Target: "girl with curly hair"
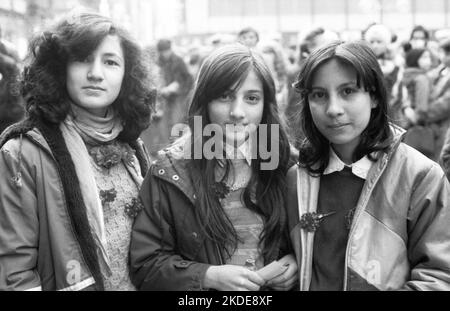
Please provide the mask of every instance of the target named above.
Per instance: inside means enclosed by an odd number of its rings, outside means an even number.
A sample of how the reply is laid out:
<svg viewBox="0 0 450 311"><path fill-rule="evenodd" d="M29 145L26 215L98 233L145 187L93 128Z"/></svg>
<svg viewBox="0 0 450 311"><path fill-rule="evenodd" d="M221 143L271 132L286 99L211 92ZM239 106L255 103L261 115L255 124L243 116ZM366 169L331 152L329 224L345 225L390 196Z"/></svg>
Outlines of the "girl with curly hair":
<svg viewBox="0 0 450 311"><path fill-rule="evenodd" d="M152 106L155 98L148 63L139 47L130 35L108 18L92 13L78 13L67 16L31 41L30 52L21 83L22 94L26 101L27 117L25 121L9 127L0 138L0 279L0 288L10 290L134 290L128 274L128 255L131 227L140 206L136 198L148 166L148 156L138 135L149 125Z"/></svg>
<svg viewBox="0 0 450 311"><path fill-rule="evenodd" d="M447 228L450 220L450 186L441 167L419 152L402 142L405 131L396 125L389 123L387 115L388 99L382 71L375 54L365 42L334 42L316 50L306 59L295 86L301 95L303 129L306 137L299 151L299 163L288 171L288 218L290 234L297 257L299 269L300 290L448 290L450 286L450 233Z"/></svg>
<svg viewBox="0 0 450 311"><path fill-rule="evenodd" d="M151 168L144 182L140 195L144 208L137 218L133 228L130 251L131 265L130 272L133 282L140 290L257 290L268 287L278 290L289 290L296 285L296 264L288 243L284 194L286 188L285 177L290 161L290 147L285 133L279 122L274 80L261 55L240 44L221 47L206 58L200 69L189 112L189 131L171 146L161 153L161 157ZM218 138L214 154L207 154L211 134L206 128L213 129ZM276 260L280 268L279 273L265 274L260 269ZM264 157L255 149L270 142L271 149L270 157ZM196 156L197 143L204 152ZM263 126L267 126L267 135L261 135ZM249 139L257 133L258 140ZM275 165L265 167L269 162Z"/></svg>

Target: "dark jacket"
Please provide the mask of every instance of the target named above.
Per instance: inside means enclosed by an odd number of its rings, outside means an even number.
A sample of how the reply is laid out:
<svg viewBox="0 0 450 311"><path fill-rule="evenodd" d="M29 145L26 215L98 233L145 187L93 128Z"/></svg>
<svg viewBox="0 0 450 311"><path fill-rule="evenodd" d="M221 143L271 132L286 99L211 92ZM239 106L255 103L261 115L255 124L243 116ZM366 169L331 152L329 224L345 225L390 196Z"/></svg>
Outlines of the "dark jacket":
<svg viewBox="0 0 450 311"><path fill-rule="evenodd" d="M174 82L178 82L180 88L177 94L173 94L166 100L171 101L178 97L184 97L191 91L194 82L192 77L183 59L179 56L172 52L169 58L166 60L160 57L158 61L158 64L161 69L162 77L164 81L164 85L162 86L167 86Z"/></svg>
<svg viewBox="0 0 450 311"><path fill-rule="evenodd" d="M130 275L133 283L139 290L170 290L174 291L203 290L202 284L206 270L212 265L219 265L224 264L223 255L216 244L205 236L199 223L195 216L196 196L193 189L188 167L188 160L177 158L169 151L162 155L160 160L153 163L143 183L140 194L144 209L137 217L133 228L130 249ZM280 258L286 254L289 243L286 234L285 246L280 246ZM278 258L265 258L265 263L269 263Z"/></svg>

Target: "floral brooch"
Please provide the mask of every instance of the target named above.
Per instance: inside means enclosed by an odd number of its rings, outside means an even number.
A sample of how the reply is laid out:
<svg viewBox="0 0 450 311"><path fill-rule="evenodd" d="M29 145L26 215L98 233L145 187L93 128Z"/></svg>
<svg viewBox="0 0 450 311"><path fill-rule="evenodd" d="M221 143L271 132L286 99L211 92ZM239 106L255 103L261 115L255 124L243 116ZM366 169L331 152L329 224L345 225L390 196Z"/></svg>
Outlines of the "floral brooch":
<svg viewBox="0 0 450 311"><path fill-rule="evenodd" d="M100 193L99 193L102 205L105 205L105 203L113 203L117 195L117 191L113 188L112 189L106 190L100 190Z"/></svg>
<svg viewBox="0 0 450 311"><path fill-rule="evenodd" d="M89 151L89 153L93 158L97 165L108 169L117 164L123 159L127 165L133 164L134 158L133 160L134 150L130 149L117 143L103 145L92 147Z"/></svg>
<svg viewBox="0 0 450 311"><path fill-rule="evenodd" d="M315 212L309 213L309 212L303 214L300 219L300 227L305 230L309 232L315 232L320 226L321 221L326 217L336 213L337 212L332 212L325 214L319 214Z"/></svg>
<svg viewBox="0 0 450 311"><path fill-rule="evenodd" d="M135 218L138 214L143 208L143 204L138 199L134 198L133 198L131 202L125 205L125 213L131 218Z"/></svg>
<svg viewBox="0 0 450 311"><path fill-rule="evenodd" d="M221 181L222 182L215 182L211 187L219 199L224 199L230 192L230 188L225 182Z"/></svg>

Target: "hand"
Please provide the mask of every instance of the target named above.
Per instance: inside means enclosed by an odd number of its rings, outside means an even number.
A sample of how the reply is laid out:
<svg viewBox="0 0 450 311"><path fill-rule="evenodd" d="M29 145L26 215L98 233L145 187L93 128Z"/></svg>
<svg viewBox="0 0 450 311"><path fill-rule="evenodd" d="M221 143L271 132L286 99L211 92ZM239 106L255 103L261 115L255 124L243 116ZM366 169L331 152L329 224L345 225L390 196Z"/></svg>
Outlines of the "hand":
<svg viewBox="0 0 450 311"><path fill-rule="evenodd" d="M212 266L208 268L205 274L204 287L224 291L258 291L265 282L257 273L241 266L231 265L222 265L220 266Z"/></svg>
<svg viewBox="0 0 450 311"><path fill-rule="evenodd" d="M298 269L295 257L290 253L277 261L284 265L289 265L285 272L267 282L266 285L270 287L275 290L281 291L285 291L289 290L294 287L297 283L298 277L298 272L297 274Z"/></svg>

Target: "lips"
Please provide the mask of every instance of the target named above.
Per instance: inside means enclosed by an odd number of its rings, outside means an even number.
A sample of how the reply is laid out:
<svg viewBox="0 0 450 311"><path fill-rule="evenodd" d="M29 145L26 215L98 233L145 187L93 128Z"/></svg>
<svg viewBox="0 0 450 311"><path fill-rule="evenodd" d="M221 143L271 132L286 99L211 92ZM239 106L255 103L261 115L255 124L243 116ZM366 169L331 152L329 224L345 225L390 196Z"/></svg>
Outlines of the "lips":
<svg viewBox="0 0 450 311"><path fill-rule="evenodd" d="M105 91L105 89L98 86L86 86L82 88L84 89L98 91Z"/></svg>
<svg viewBox="0 0 450 311"><path fill-rule="evenodd" d="M337 123L339 124L334 124L328 125L328 128L334 129L338 129L342 128L347 125L349 125L349 123Z"/></svg>

